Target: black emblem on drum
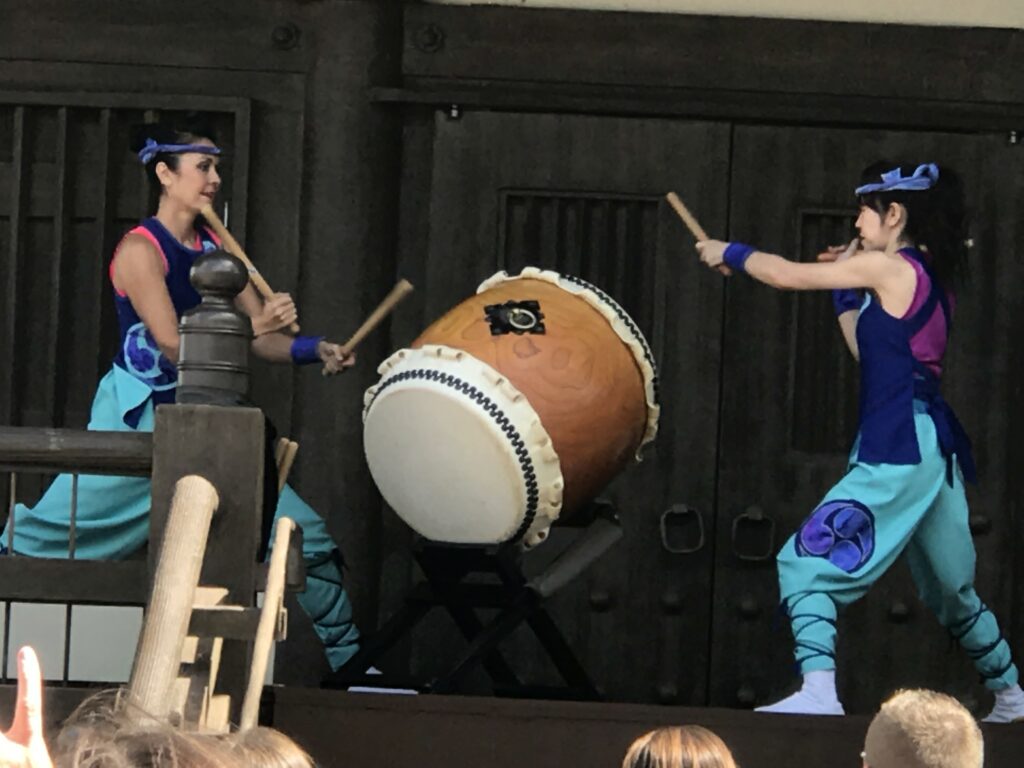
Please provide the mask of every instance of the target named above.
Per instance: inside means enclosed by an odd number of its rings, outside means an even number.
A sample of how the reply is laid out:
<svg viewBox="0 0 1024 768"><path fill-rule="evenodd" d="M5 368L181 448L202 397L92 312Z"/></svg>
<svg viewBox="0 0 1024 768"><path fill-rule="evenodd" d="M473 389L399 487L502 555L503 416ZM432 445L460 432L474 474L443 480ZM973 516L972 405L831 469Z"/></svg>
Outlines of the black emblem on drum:
<svg viewBox="0 0 1024 768"><path fill-rule="evenodd" d="M544 316L540 309L539 302L535 300L525 300L521 301L509 301L503 304L488 305L484 307L486 319L494 336L512 333L519 335L526 333L535 334L545 334L545 327L543 321Z"/></svg>

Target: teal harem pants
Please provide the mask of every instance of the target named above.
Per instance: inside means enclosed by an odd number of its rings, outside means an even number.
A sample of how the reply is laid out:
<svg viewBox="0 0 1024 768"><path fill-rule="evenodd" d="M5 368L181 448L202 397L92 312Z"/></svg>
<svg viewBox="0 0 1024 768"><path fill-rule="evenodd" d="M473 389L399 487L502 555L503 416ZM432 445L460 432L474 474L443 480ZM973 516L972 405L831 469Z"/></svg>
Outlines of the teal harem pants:
<svg viewBox="0 0 1024 768"><path fill-rule="evenodd" d="M307 570L306 591L298 595L299 602L312 619L332 669L339 669L358 649L359 634L352 620L352 609L342 584L339 553L321 517L289 487L285 486L279 498L275 517L288 516L303 528L303 552ZM150 480L146 478L81 475L77 482L76 557L83 559L123 559L140 549L147 540L149 532ZM17 505L14 512L14 550L17 554L35 557L67 558L72 479L70 475L59 475L35 507ZM154 411L148 387L115 365L101 381L93 403L89 430L133 431L124 421L125 412L133 408L142 408L137 431L153 431ZM8 539L6 529L0 544L6 546Z"/></svg>
<svg viewBox="0 0 1024 768"><path fill-rule="evenodd" d="M980 600L973 586L976 556L968 524L968 509L962 478L957 467L951 484L947 480L947 463L939 448L934 423L915 401L915 423L922 460L918 465L867 464L856 461L856 444L848 471L782 548L777 557L782 605L789 617L796 646L796 660L801 672L835 669L836 611L860 598L904 550L922 600L970 656L989 689L999 690L1018 683L1018 672L992 613Z"/></svg>

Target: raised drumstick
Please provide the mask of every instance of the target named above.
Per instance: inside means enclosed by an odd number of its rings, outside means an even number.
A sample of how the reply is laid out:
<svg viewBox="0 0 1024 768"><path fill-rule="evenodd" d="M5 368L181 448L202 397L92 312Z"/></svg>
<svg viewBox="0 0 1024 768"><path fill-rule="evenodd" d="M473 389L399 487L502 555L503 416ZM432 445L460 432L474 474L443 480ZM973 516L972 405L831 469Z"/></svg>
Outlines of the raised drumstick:
<svg viewBox="0 0 1024 768"><path fill-rule="evenodd" d="M227 229L210 204L206 204L201 210L201 214L210 225L221 240L227 250L241 260L248 270L250 279L256 289L265 300L272 298L274 292L237 241ZM295 322L288 327L292 333L299 333L299 327Z"/></svg>
<svg viewBox="0 0 1024 768"><path fill-rule="evenodd" d="M349 355L355 348L395 307L401 301L415 288L407 279L401 279L355 332L341 347L344 356ZM322 371L323 375L327 375L326 367Z"/></svg>
<svg viewBox="0 0 1024 768"><path fill-rule="evenodd" d="M710 238L682 201L674 191L670 191L666 196L667 200L698 242L709 240ZM716 269L724 275L732 275L731 269L725 265L721 265Z"/></svg>

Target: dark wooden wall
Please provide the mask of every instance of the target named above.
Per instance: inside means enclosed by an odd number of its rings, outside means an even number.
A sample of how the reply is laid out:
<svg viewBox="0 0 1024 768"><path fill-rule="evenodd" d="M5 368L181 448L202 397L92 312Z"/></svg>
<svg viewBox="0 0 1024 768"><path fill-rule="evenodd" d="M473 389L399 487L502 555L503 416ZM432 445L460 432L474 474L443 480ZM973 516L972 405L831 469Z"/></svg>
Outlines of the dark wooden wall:
<svg viewBox="0 0 1024 768"><path fill-rule="evenodd" d="M223 128L220 138L228 147L225 199L231 204L229 224L274 287L295 294L305 330L343 338L354 329L392 282L401 117L393 110L377 108L366 97L367 88L397 81L399 6L372 2L230 2L211 5L188 1L172 9L154 4L45 2L32 8L6 1L0 7L0 269L4 300L0 316L0 355L8 362L0 379L0 419L9 424L84 427L95 384L111 362L115 337L106 267L115 242L146 210L143 176L127 149L127 126L171 109L197 109L212 113ZM256 364L253 397L268 409L280 431L302 441L294 480L344 543L352 571L351 588L363 625L375 624L380 541L380 501L362 465L360 414L362 390L374 380L374 363L389 350L386 333L371 339L361 353L366 363L355 375L327 381L315 371ZM283 675L312 680L322 672L315 639L300 626L293 654L284 651ZM38 493L40 484L25 479L17 487L25 500Z"/></svg>
<svg viewBox="0 0 1024 768"><path fill-rule="evenodd" d="M1019 474L1021 425L1018 281L1024 153L1013 132L1024 127L1024 36L1021 32L364 2L221 2L214 11L188 0L172 9L147 4L47 1L28 10L0 0L0 274L5 274L0 353L12 363L0 380L0 414L11 423L82 425L96 374L106 365L110 318L103 269L116 236L140 212L140 188L119 134L127 120L150 109L202 108L217 114L231 140L231 223L274 286L296 292L304 328L344 337L399 274L419 287L389 327L362 350L360 370L332 382L306 371L259 368L254 394L301 444L296 482L343 542L359 622L368 629L395 608L413 576L406 528L380 502L362 462L359 404L377 361L467 295L493 270L535 264L578 274L616 295L648 335L661 364L664 406L661 436L644 463L621 476L608 492L620 507L628 535L606 562L555 600L555 615L607 695L622 700L746 707L777 694L791 677L788 632L773 620L777 591L771 553L840 473L854 421L855 371L842 352L825 297L782 295L739 278L726 282L697 268L689 238L660 198L669 188L681 193L708 230L804 258L850 233L852 184L861 166L883 155L936 158L963 171L975 204L975 278L963 293L946 390L975 439L984 485L971 495L980 589L1012 639L1024 637ZM843 619L840 683L852 710L868 711L889 687L913 684L940 686L980 705L983 695L964 659L917 601L907 575L899 568ZM452 628L439 617L392 663L424 670L458 645ZM285 680L314 681L319 673L314 641L298 619L279 668ZM510 641L520 668L548 675L525 636ZM534 555L549 558L557 539Z"/></svg>

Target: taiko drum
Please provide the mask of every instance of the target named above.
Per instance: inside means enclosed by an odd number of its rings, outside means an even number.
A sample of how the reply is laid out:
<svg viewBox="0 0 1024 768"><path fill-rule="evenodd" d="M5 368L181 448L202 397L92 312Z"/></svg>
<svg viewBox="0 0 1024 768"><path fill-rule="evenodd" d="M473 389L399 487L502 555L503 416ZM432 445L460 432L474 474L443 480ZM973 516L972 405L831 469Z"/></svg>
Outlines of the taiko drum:
<svg viewBox="0 0 1024 768"><path fill-rule="evenodd" d="M576 278L528 267L518 277L499 273L480 285L478 292L432 323L408 349L400 350L380 366L381 380L367 391L364 410L364 441L369 468L386 501L414 530L433 541L468 544L490 544L521 539L529 547L545 539L553 520L572 514L602 490L656 434L659 409L655 365L649 345L629 315L599 288Z"/></svg>

